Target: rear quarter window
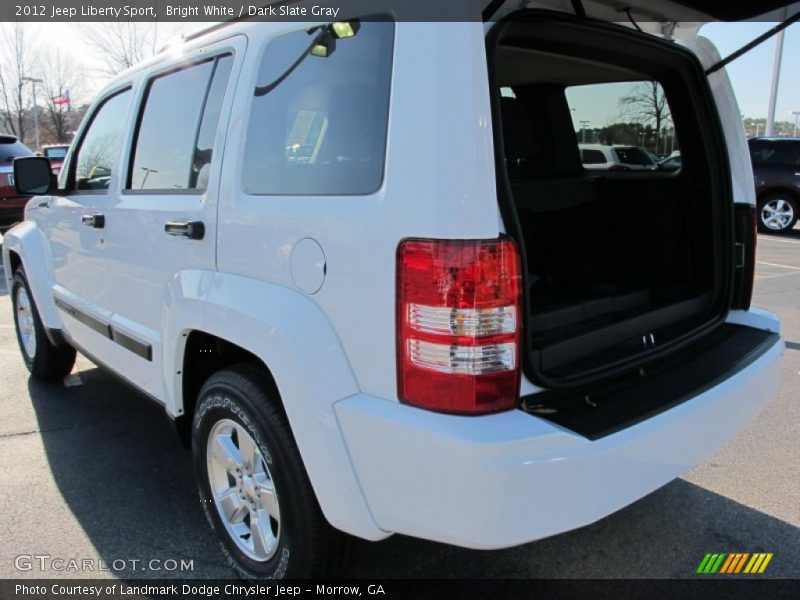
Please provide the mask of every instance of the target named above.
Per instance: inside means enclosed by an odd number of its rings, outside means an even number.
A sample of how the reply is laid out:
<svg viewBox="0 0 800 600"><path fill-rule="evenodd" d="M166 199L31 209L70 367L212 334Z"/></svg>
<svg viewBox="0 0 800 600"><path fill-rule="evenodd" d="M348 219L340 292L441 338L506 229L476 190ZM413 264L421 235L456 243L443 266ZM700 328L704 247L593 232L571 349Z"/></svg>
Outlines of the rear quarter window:
<svg viewBox="0 0 800 600"><path fill-rule="evenodd" d="M17 141L14 142L0 143L0 166L11 164L15 158L20 157L32 156L34 154L25 145Z"/></svg>
<svg viewBox="0 0 800 600"><path fill-rule="evenodd" d="M602 151L596 150L583 149L581 152L582 164L605 164L607 161L605 156Z"/></svg>
<svg viewBox="0 0 800 600"><path fill-rule="evenodd" d="M650 166L654 163L647 154L638 148L633 147L629 148L613 148L620 162L622 163L646 166Z"/></svg>
<svg viewBox="0 0 800 600"><path fill-rule="evenodd" d="M754 166L800 166L800 143L784 142L771 144L759 143L751 144L751 158Z"/></svg>
<svg viewBox="0 0 800 600"><path fill-rule="evenodd" d="M372 193L380 187L383 178L395 23L386 21L364 21L355 36L335 40L333 51L326 57L316 56L307 51L316 37L303 30L273 39L265 48L254 93L247 132L242 179L245 192L254 195L358 195Z"/></svg>

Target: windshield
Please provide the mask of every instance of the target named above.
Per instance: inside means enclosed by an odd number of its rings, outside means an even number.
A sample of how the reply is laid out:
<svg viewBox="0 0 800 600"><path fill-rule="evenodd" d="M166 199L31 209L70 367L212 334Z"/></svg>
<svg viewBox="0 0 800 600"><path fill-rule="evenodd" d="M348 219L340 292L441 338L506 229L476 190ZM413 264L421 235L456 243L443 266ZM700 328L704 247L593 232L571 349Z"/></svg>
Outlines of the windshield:
<svg viewBox="0 0 800 600"><path fill-rule="evenodd" d="M4 142L0 143L0 165L11 163L13 159L19 157L32 156L33 154L26 146L18 141L14 141L12 142Z"/></svg>

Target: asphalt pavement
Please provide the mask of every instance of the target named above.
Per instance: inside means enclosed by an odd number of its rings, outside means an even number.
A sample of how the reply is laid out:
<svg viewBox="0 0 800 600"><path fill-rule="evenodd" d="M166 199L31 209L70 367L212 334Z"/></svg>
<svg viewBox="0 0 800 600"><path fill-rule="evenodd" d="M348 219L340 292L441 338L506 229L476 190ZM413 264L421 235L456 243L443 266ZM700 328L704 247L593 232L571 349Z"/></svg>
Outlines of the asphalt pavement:
<svg viewBox="0 0 800 600"><path fill-rule="evenodd" d="M0 286L0 403L0 577L232 577L205 522L192 479L190 457L179 445L161 409L81 357L72 375L63 382L46 385L29 378L17 349L8 292ZM800 394L800 228L788 236L759 236L754 304L779 314L787 346L780 391L762 415L738 437L692 471L636 503L588 527L512 549L491 552L473 551L397 536L376 544L363 543L350 575L358 577L625 578L690 578L706 552L771 552L775 554L763 577L797 578L800 574ZM56 559L78 559L77 569ZM192 561L191 571L180 570L180 561ZM519 498L519 510L526 510L526 498Z"/></svg>

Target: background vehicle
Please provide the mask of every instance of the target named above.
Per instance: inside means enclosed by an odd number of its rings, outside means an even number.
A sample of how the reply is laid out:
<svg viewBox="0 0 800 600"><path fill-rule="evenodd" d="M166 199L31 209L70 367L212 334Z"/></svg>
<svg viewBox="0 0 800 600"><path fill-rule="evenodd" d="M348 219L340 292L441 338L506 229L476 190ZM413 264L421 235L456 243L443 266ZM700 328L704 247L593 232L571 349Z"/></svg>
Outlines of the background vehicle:
<svg viewBox="0 0 800 600"><path fill-rule="evenodd" d="M800 214L800 139L784 138L753 138L748 141L752 161L758 204L758 226L761 231L772 233L786 233L793 229Z"/></svg>
<svg viewBox="0 0 800 600"><path fill-rule="evenodd" d="M587 169L620 171L625 170L656 170L656 164L648 152L641 148L635 146L588 144L580 144L581 158L583 166Z"/></svg>
<svg viewBox="0 0 800 600"><path fill-rule="evenodd" d="M681 165L681 156L679 151L676 151L670 156L663 159L657 164L657 168L660 170L672 171L680 169Z"/></svg>
<svg viewBox="0 0 800 600"><path fill-rule="evenodd" d="M30 197L18 195L14 187L13 174L13 160L18 157L33 156L32 152L14 136L0 134L0 233L16 223L22 221L24 217L24 208Z"/></svg>
<svg viewBox="0 0 800 600"><path fill-rule="evenodd" d="M755 253L752 186L741 119L723 70L706 77L705 69L718 58L712 47L690 35L681 45L614 24L532 9L487 26L478 19L444 24L367 19L318 26L240 22L201 33L114 80L93 103L54 190L48 162L39 156L15 162L16 184L44 198L28 206L26 220L7 235L3 253L22 357L35 377L59 378L69 371L78 348L162 404L192 452L201 505L232 567L245 577L294 577L332 573L347 559L350 536L380 541L394 532L483 550L512 546L588 524L663 486L720 447L761 411L777 385L783 346L776 317L750 307ZM585 170L567 96L572 87L587 93L609 83L666 88L684 160L680 172ZM642 150L631 146L612 149L635 166Z"/></svg>
<svg viewBox="0 0 800 600"><path fill-rule="evenodd" d="M41 148L41 155L49 159L55 175L58 175L67 153L69 149L69 144L54 144L50 145L46 145Z"/></svg>

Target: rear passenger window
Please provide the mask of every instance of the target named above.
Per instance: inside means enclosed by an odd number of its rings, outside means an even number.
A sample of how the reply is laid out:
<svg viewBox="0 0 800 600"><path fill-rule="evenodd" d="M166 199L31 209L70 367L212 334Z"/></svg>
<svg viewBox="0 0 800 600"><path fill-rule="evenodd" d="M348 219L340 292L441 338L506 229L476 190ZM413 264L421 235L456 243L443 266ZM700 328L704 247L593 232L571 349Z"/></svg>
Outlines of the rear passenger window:
<svg viewBox="0 0 800 600"><path fill-rule="evenodd" d="M75 159L75 188L80 191L108 190L115 163L119 140L127 118L131 95L130 89L113 96L105 101L94 114L91 122L82 140Z"/></svg>
<svg viewBox="0 0 800 600"><path fill-rule="evenodd" d="M394 32L393 22L361 22L354 35L328 42L326 52L310 51L312 44L329 34L323 28L311 33L300 31L276 38L265 49L258 75L248 127L242 177L245 192L256 195L352 195L372 193L379 188L383 177Z"/></svg>
<svg viewBox="0 0 800 600"><path fill-rule="evenodd" d="M202 190L206 187L220 110L233 58L227 55L215 60L211 60L157 77L150 82L145 98L134 145L127 189L166 192L189 190Z"/></svg>

